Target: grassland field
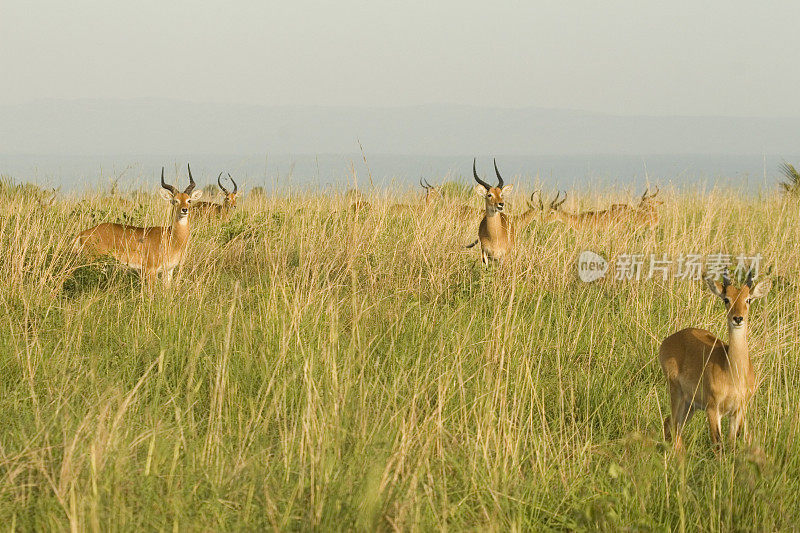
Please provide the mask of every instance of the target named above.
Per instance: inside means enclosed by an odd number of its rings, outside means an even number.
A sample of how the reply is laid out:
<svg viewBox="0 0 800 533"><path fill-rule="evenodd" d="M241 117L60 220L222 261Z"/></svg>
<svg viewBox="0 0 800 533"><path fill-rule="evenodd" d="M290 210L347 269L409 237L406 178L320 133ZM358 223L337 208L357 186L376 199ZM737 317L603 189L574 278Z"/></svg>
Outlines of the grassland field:
<svg viewBox="0 0 800 533"><path fill-rule="evenodd" d="M168 206L152 190L120 203L103 194L60 196L49 206L29 187L0 190L0 519L3 529L23 531L393 530L510 531L572 530L701 531L774 531L800 528L800 357L799 203L777 192L755 195L724 189L662 189L661 221L656 229L569 230L560 224L535 222L520 232L515 255L501 267L483 268L477 251L460 248L476 237L477 222L463 223L450 216L448 202L435 203L418 217L387 213L392 202L419 202L416 195L387 192L370 196L371 210L353 215L344 196L290 193L246 197L229 220L194 223L186 259L169 288L143 289L137 274L106 259L90 260L72 253L76 232L104 221L146 225L169 224ZM755 443L713 454L704 417L698 415L686 430L686 458L679 460L662 438L662 421L668 410L667 387L657 360L658 344L669 333L691 325L726 336L723 306L699 282L676 279L583 283L576 276L577 255L588 248L611 258L621 253L761 253L761 270L774 281L771 293L752 307L749 346L760 384L748 413ZM621 197L585 191L570 208L602 206ZM527 193L520 189L513 195L511 212L522 211Z"/></svg>

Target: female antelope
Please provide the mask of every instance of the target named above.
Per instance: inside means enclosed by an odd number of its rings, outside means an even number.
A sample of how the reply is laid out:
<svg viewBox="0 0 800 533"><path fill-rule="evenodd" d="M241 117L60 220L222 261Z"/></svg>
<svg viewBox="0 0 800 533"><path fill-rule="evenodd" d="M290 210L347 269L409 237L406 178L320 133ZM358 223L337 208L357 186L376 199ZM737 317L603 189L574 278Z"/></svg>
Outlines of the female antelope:
<svg viewBox="0 0 800 533"><path fill-rule="evenodd" d="M163 271L165 284L169 286L174 268L182 261L189 235L189 225L188 216L191 203L199 199L202 194L200 190L192 192L195 187L190 168L188 169L190 183L182 193L173 186L164 182L164 170L162 166L160 195L174 206L174 210L172 225L168 227L136 227L113 223L104 223L81 232L75 240L74 246L77 251L84 249L95 255L108 254L124 265L140 271L147 282L152 285L158 273Z"/></svg>
<svg viewBox="0 0 800 533"><path fill-rule="evenodd" d="M659 359L669 387L671 415L664 420L664 433L667 440L674 438L675 449L680 450L683 446L681 435L682 429L690 420L696 409L706 410L712 443L717 447L720 440L721 417L730 415L730 439L732 444L741 429L747 440L746 413L747 403L754 393L755 378L749 355L747 336L749 306L752 301L767 294L770 289L770 281L763 281L754 286L751 271L743 287L736 289L725 274L722 285L710 278L705 279L711 291L723 300L726 311L729 339L727 344L706 330L691 328L684 329L669 336L662 343L659 350Z"/></svg>

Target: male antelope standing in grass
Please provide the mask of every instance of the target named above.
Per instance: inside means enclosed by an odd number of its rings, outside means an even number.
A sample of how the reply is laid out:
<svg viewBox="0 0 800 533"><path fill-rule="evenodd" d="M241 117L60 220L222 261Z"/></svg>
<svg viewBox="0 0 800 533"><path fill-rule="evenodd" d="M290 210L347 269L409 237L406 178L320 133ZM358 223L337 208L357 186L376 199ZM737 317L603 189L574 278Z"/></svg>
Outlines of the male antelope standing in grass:
<svg viewBox="0 0 800 533"><path fill-rule="evenodd" d="M94 255L109 255L121 263L140 272L149 285L152 285L159 272L163 272L165 285L169 285L175 267L182 261L189 235L189 210L192 203L202 196L202 190L193 191L195 184L189 167L188 169L190 183L182 193L173 186L164 182L164 170L162 166L160 195L173 205L173 218L172 225L167 227L137 227L114 223L103 223L80 233L75 240L74 246L76 251L83 249Z"/></svg>
<svg viewBox="0 0 800 533"><path fill-rule="evenodd" d="M730 438L732 445L740 429L747 440L746 412L747 404L755 390L755 378L749 355L748 338L748 318L750 303L768 293L771 286L769 281L763 281L753 286L752 270L748 275L745 284L736 290L725 273L721 284L710 278L705 278L710 290L723 301L726 311L729 340L725 343L708 331L695 328L687 328L672 334L663 341L659 350L659 360L669 386L671 415L664 420L664 433L667 440L674 439L675 450L683 449L682 430L697 409L706 410L712 443L716 448L720 442L721 418L726 415L730 416Z"/></svg>
<svg viewBox="0 0 800 533"><path fill-rule="evenodd" d="M481 259L484 265L488 265L489 261L496 261L501 262L513 249L515 230L510 218L503 212L505 207L504 194L511 192L513 184L505 185L497 167L495 159L494 166L499 184L495 187L479 178L476 169L476 158L473 162L473 172L474 178L477 183L474 188L475 193L484 198L485 204L484 216L479 226L478 239L465 247L470 248L481 242Z"/></svg>
<svg viewBox="0 0 800 533"><path fill-rule="evenodd" d="M217 182L224 195L222 204L211 202L200 201L196 202L193 209L202 215L208 217L215 216L220 217L227 216L236 206L238 195L238 186L229 173L227 175L234 187L232 192L227 189L221 182L222 172L218 176Z"/></svg>

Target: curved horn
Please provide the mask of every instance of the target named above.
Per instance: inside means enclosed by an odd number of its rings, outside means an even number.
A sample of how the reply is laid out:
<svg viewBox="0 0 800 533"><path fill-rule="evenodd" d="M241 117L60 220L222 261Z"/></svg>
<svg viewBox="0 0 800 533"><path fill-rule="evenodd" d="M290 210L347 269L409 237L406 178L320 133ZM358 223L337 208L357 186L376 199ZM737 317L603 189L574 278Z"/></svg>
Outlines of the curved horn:
<svg viewBox="0 0 800 533"><path fill-rule="evenodd" d="M496 163L496 158L495 160L493 157L494 167L498 181L498 187L502 189L504 185L504 183L503 179L500 174Z"/></svg>
<svg viewBox="0 0 800 533"><path fill-rule="evenodd" d="M426 186L426 185L423 181L422 177L420 177L419 182L419 184L424 190L429 191L429 188L431 187Z"/></svg>
<svg viewBox="0 0 800 533"><path fill-rule="evenodd" d="M752 289L754 284L753 276L753 272L752 268L748 270L748 274L746 279L745 284L748 288Z"/></svg>
<svg viewBox="0 0 800 533"><path fill-rule="evenodd" d="M722 274L723 288L723 293L727 286L731 285L731 281L728 275L728 271L726 266Z"/></svg>
<svg viewBox="0 0 800 533"><path fill-rule="evenodd" d="M556 209L566 202L567 198L567 194L568 193L564 192L564 197L559 202L560 191L557 191L557 195L551 203L551 209Z"/></svg>
<svg viewBox="0 0 800 533"><path fill-rule="evenodd" d="M529 206L533 207L534 205L534 198L538 196L538 201L539 209L542 210L544 209L543 203L541 197L541 191L539 190L535 190L530 196L530 198L528 202Z"/></svg>
<svg viewBox="0 0 800 533"><path fill-rule="evenodd" d="M221 176L223 175L223 171L219 173L217 181L218 181L218 185L222 191L226 194L230 194L221 181Z"/></svg>
<svg viewBox="0 0 800 533"><path fill-rule="evenodd" d="M533 209L537 206L534 203L534 198L539 191L532 191L531 196L528 200L528 209Z"/></svg>
<svg viewBox="0 0 800 533"><path fill-rule="evenodd" d="M184 194L190 194L193 190L194 189L196 184L195 183L192 176L191 171L189 164L187 164L188 173L189 177L190 183L184 191Z"/></svg>
<svg viewBox="0 0 800 533"><path fill-rule="evenodd" d="M642 201L646 199L648 196L649 191L649 187L648 186L642 195L641 198Z"/></svg>
<svg viewBox="0 0 800 533"><path fill-rule="evenodd" d="M473 163L473 172L474 178L477 183L481 185L488 190L492 188L493 187L486 182L480 179L477 173L476 168L476 158L474 158Z"/></svg>
<svg viewBox="0 0 800 533"><path fill-rule="evenodd" d="M174 195L178 194L178 192L176 188L172 185L166 183L164 177L164 168L162 165L161 180L161 186L165 189L169 191Z"/></svg>
<svg viewBox="0 0 800 533"><path fill-rule="evenodd" d="M649 196L649 198L654 198L660 191L660 189L657 185L656 187L656 192Z"/></svg>
<svg viewBox="0 0 800 533"><path fill-rule="evenodd" d="M430 184L427 180L426 178L424 181L427 188L432 190L432 189L436 188Z"/></svg>
<svg viewBox="0 0 800 533"><path fill-rule="evenodd" d="M238 190L238 186L230 174L231 173L227 173L230 180L233 184L234 185L234 189L233 194L237 194Z"/></svg>

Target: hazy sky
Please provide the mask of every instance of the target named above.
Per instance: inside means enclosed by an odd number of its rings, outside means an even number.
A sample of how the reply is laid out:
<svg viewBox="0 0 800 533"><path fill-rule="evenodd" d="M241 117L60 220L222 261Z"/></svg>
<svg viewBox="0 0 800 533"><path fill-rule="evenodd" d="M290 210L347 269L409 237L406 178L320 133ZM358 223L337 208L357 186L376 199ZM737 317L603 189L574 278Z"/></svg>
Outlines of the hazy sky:
<svg viewBox="0 0 800 533"><path fill-rule="evenodd" d="M474 104L483 106L569 108L628 114L800 115L800 69L796 58L800 45L800 3L723 1L661 2L638 1L466 2L453 0L392 2L341 0L329 3L292 0L281 2L140 1L119 2L75 0L69 2L0 0L0 104L18 103L40 98L110 98L161 97L203 101L282 105L286 104L387 106L428 103Z"/></svg>

